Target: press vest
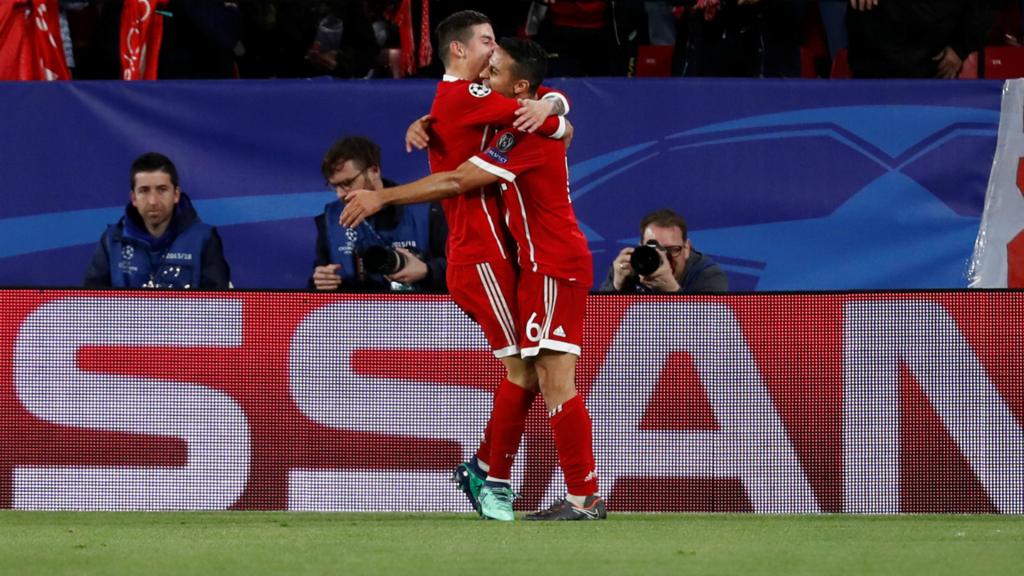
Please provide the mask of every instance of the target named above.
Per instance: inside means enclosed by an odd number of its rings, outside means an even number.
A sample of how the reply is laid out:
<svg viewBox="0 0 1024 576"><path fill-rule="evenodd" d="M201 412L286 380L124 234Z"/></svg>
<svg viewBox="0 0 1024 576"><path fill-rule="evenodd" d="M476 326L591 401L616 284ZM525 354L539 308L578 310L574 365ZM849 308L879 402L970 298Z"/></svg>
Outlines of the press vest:
<svg viewBox="0 0 1024 576"><path fill-rule="evenodd" d="M430 211L430 204L416 204L403 206L401 218L395 228L388 230L377 230L367 220L354 228L347 228L337 225L344 206L341 201L335 201L325 205L326 226L330 248L330 262L341 265L338 273L344 280L358 279L359 274L356 257L369 246L404 247L415 253L424 253L429 245L430 233L429 225ZM366 275L370 278L376 277L382 284L386 282L377 275Z"/></svg>
<svg viewBox="0 0 1024 576"><path fill-rule="evenodd" d="M116 225L110 226L106 235L110 266L111 286L116 287L151 287L185 289L200 287L202 268L201 256L204 246L211 236L212 227L201 222L195 222L179 234L167 249L159 252L153 251L146 242L125 236Z"/></svg>

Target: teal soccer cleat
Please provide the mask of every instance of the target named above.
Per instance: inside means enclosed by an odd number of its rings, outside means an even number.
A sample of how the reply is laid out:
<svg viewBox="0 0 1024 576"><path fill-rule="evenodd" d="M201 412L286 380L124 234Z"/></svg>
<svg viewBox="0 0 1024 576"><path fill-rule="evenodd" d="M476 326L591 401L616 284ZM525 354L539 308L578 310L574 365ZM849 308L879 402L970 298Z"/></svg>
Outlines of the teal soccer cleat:
<svg viewBox="0 0 1024 576"><path fill-rule="evenodd" d="M517 496L510 487L503 486L499 487L485 484L479 491L480 514L483 519L490 519L502 521L514 521L514 516L512 504Z"/></svg>
<svg viewBox="0 0 1024 576"><path fill-rule="evenodd" d="M485 476L481 476L475 471L475 467L468 462L463 462L458 465L453 472L450 481L456 485L458 489L464 493L475 511L480 514L479 493L484 484Z"/></svg>

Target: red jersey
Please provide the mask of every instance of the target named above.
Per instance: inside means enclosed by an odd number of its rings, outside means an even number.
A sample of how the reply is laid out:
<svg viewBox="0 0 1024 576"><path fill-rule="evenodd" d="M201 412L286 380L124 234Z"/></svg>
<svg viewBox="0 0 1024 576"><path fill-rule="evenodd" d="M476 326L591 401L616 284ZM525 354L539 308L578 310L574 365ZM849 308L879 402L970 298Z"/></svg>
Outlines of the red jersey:
<svg viewBox="0 0 1024 576"><path fill-rule="evenodd" d="M592 261L586 238L579 227L570 201L567 164L563 142L506 128L496 135L488 148L469 160L476 166L499 177L508 228L518 247L518 261L522 269L559 279L587 288L592 284Z"/></svg>
<svg viewBox="0 0 1024 576"><path fill-rule="evenodd" d="M487 127L511 125L515 119L515 110L520 107L515 99L504 97L479 84L447 76L437 87L431 111L437 122L433 123L429 152L430 169L432 173L451 171L483 149L492 133ZM447 257L450 264L475 264L509 258L505 236L500 220L501 214L496 191L481 189L464 193L441 201L449 227ZM559 138L564 128L564 120L558 116L547 119L538 132Z"/></svg>

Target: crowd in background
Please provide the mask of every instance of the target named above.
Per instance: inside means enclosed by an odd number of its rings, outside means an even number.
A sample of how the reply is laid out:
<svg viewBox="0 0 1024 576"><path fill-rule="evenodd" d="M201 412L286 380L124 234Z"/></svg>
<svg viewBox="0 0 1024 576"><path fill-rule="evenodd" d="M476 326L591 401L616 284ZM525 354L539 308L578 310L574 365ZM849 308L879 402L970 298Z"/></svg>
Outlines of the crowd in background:
<svg viewBox="0 0 1024 576"><path fill-rule="evenodd" d="M438 77L442 71L436 57L431 57L429 30L450 13L465 9L478 9L492 18L497 36L531 36L551 54L550 76L617 76L650 75L760 77L954 77L967 65L977 74L978 61L967 58L984 46L1018 44L1022 34L1021 0L475 0L391 0L167 0L158 8L164 26L159 61L159 78L301 78L327 75L342 78ZM122 0L60 0L65 53L73 79L121 78L119 53ZM923 54L921 62L906 61L919 52ZM659 69L652 72L644 67L653 61Z"/></svg>

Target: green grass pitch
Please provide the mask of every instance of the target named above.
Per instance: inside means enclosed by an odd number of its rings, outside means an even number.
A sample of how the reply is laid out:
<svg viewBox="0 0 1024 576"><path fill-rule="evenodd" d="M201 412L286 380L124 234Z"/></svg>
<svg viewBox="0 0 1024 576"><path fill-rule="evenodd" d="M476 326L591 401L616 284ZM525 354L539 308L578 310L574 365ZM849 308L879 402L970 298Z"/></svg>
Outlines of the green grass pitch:
<svg viewBox="0 0 1024 576"><path fill-rule="evenodd" d="M967 515L855 516L851 515L777 516L742 514L612 514L607 521L567 523L483 522L471 514L395 514L252 512L39 512L1 511L0 516L0 575L60 574L211 574L224 575L333 574L558 575L562 576L619 574L786 575L892 574L901 576L955 574L1024 574L1024 517Z"/></svg>

